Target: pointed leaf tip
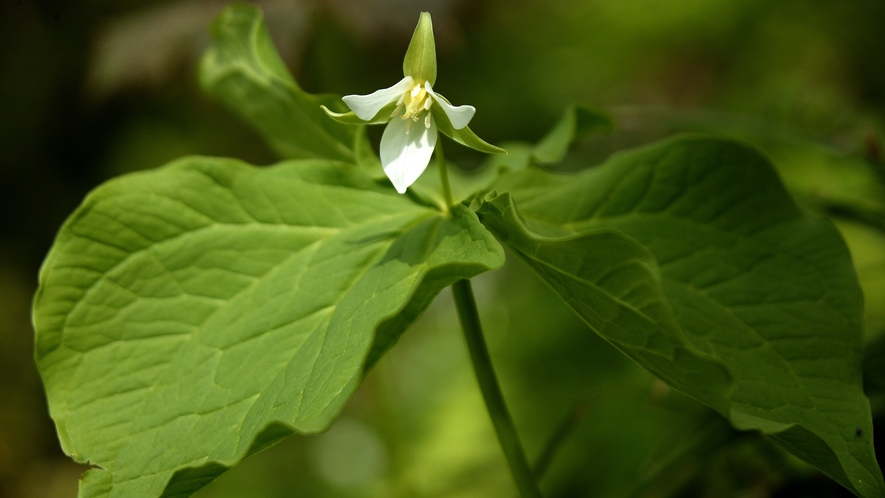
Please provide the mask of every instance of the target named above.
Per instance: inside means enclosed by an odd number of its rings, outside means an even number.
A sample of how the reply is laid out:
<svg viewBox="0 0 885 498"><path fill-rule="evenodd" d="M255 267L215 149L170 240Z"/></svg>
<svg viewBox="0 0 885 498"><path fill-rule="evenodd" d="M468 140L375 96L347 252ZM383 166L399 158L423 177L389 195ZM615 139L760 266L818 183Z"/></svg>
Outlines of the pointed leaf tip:
<svg viewBox="0 0 885 498"><path fill-rule="evenodd" d="M435 44L431 17L428 12L422 12L406 53L403 64L404 76L410 76L419 81L423 80L428 82L432 85L436 83L437 70Z"/></svg>

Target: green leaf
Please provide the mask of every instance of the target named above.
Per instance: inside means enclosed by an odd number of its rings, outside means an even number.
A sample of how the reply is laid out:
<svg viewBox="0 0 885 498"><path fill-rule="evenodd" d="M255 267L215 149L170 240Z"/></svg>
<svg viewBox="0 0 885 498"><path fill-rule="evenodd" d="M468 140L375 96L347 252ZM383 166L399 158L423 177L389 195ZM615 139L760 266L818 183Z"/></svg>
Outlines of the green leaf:
<svg viewBox="0 0 885 498"><path fill-rule="evenodd" d="M790 200L769 163L753 150L732 142L702 138L682 138L614 157L605 164L576 176L553 175L534 168L510 172L496 187L511 192L525 222L518 218L507 196L489 196L479 211L488 227L520 255L596 331L624 351L626 344L644 351L647 360L634 351L625 352L674 386L716 408L738 428L758 430L862 497L885 497L885 488L872 446L870 407L861 385L863 300L846 246L832 224L803 215ZM724 365L733 382L702 374L698 359L707 357ZM643 257L640 244L655 258Z"/></svg>
<svg viewBox="0 0 885 498"><path fill-rule="evenodd" d="M722 410L728 403L722 394L731 388L732 380L725 366L713 357L698 350L684 336L663 289L660 273L654 257L645 247L619 231L605 228L586 230L578 234L559 237L545 237L532 233L525 225L514 205L511 193L487 195L478 213L483 223L560 296L566 297L565 301L600 335L624 353L675 387L692 394L709 405Z"/></svg>
<svg viewBox="0 0 885 498"><path fill-rule="evenodd" d="M609 132L613 129L614 125L611 117L603 113L588 107L576 104L569 105L558 122L535 146L532 154L534 159L540 164L558 163L564 158L570 145L581 136L595 132Z"/></svg>
<svg viewBox="0 0 885 498"><path fill-rule="evenodd" d="M230 6L221 12L212 27L214 44L203 57L200 68L200 82L205 91L217 98L257 129L273 149L284 158L322 158L346 161L354 161L353 147L360 130L334 121L322 110L321 104L333 111L345 111L339 97L327 95L312 95L301 90L279 57L264 25L262 12L258 7L241 3Z"/></svg>
<svg viewBox="0 0 885 498"><path fill-rule="evenodd" d="M63 448L78 461L98 465L84 476L80 496L188 496L234 464L294 431L308 433L324 430L358 384L378 327L384 329L377 357L421 314L437 292L451 281L472 276L503 264L503 251L468 208L456 205L451 217L382 188L352 164L303 159L260 170L230 159L185 158L163 169L125 176L99 187L65 223L43 267L35 300L36 356Z"/></svg>
<svg viewBox="0 0 885 498"><path fill-rule="evenodd" d="M476 135L468 126L457 130L452 126L451 122L441 106L431 106L430 111L433 117L438 130L445 135L451 138L464 146L469 147L481 152L492 154L506 154L505 150L486 142Z"/></svg>
<svg viewBox="0 0 885 498"><path fill-rule="evenodd" d="M534 145L526 142L515 141L501 144L508 154L489 156L481 168L487 170L492 170L496 172L524 168L532 164L543 165L558 163L564 159L570 146L577 140L584 136L594 133L607 133L612 131L614 127L614 122L612 118L603 112L578 104L571 104L566 109L560 119L549 132Z"/></svg>
<svg viewBox="0 0 885 498"><path fill-rule="evenodd" d="M431 15L427 12L421 12L418 23L412 37L403 62L403 70L404 76L410 76L419 82L426 81L432 86L436 83L437 69L435 43Z"/></svg>
<svg viewBox="0 0 885 498"><path fill-rule="evenodd" d="M327 115L335 121L349 125L357 125L359 128L354 146L354 151L356 163L364 169L366 174L370 176L374 179L386 179L379 157L375 152L365 132L365 126L368 124L380 124L388 121L390 112L392 111L394 106L386 106L378 115L388 116L382 120L381 118L371 121L364 121L357 117L353 112L341 113L337 113L322 105L322 108Z"/></svg>

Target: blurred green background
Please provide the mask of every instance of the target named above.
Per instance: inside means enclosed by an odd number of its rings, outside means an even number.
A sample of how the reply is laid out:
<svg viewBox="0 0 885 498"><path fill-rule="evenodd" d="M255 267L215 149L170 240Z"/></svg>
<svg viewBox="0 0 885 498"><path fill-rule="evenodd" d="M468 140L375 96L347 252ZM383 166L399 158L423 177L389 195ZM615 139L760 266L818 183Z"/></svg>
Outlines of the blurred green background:
<svg viewBox="0 0 885 498"><path fill-rule="evenodd" d="M880 0L489 0L267 0L260 2L276 44L296 78L308 92L365 93L392 84L401 77L401 60L420 10L433 13L439 56L438 88L456 104L473 104L478 110L471 127L492 143L539 139L569 102L578 101L609 111L617 120L617 132L583 140L560 167L567 171L593 166L615 151L681 132L711 132L752 143L771 157L794 196L806 209L834 219L848 240L866 296L868 349L864 379L880 432L885 430L885 219L885 4ZM0 359L0 497L73 497L82 468L61 454L33 360L30 306L38 269L58 227L89 190L114 175L157 166L184 154L232 155L263 166L276 160L254 133L198 91L195 64L209 42L207 26L226 2L211 0L5 0L0 3ZM536 459L556 433L566 434L541 481L547 496L830 497L849 493L753 433L738 433L709 410L671 390L595 336L538 281L510 257L504 270L478 278L475 284L493 358L529 455ZM198 494L203 497L463 497L516 496L470 369L447 291L376 367L326 435L291 438L243 463ZM480 167L481 156L452 145L446 155L469 171Z"/></svg>

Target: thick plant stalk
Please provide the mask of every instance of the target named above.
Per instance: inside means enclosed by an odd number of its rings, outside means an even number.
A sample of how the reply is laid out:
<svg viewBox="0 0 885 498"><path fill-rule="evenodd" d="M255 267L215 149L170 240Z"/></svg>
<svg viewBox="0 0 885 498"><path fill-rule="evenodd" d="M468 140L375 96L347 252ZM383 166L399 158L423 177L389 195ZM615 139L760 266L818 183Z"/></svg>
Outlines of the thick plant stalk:
<svg viewBox="0 0 885 498"><path fill-rule="evenodd" d="M486 406L516 484L522 498L542 498L541 493L532 470L525 455L496 378L484 339L475 301L469 280L460 280L452 286L455 301L460 321L470 354L473 366Z"/></svg>

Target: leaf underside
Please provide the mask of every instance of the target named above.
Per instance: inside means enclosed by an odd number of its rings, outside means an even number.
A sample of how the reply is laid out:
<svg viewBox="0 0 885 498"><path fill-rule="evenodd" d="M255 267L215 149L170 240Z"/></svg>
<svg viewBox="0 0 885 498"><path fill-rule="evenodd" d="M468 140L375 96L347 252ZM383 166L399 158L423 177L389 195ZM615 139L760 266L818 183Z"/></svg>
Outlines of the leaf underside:
<svg viewBox="0 0 885 498"><path fill-rule="evenodd" d="M758 430L862 497L885 496L885 485L874 454L869 403L862 390L862 298L850 257L836 229L828 222L803 215L794 205L766 160L753 151L733 142L702 138L683 138L615 156L605 164L576 176L555 175L531 167L506 174L496 188L509 194L488 194L478 211L484 224L538 274L601 336L669 383L720 411L738 428Z"/></svg>

